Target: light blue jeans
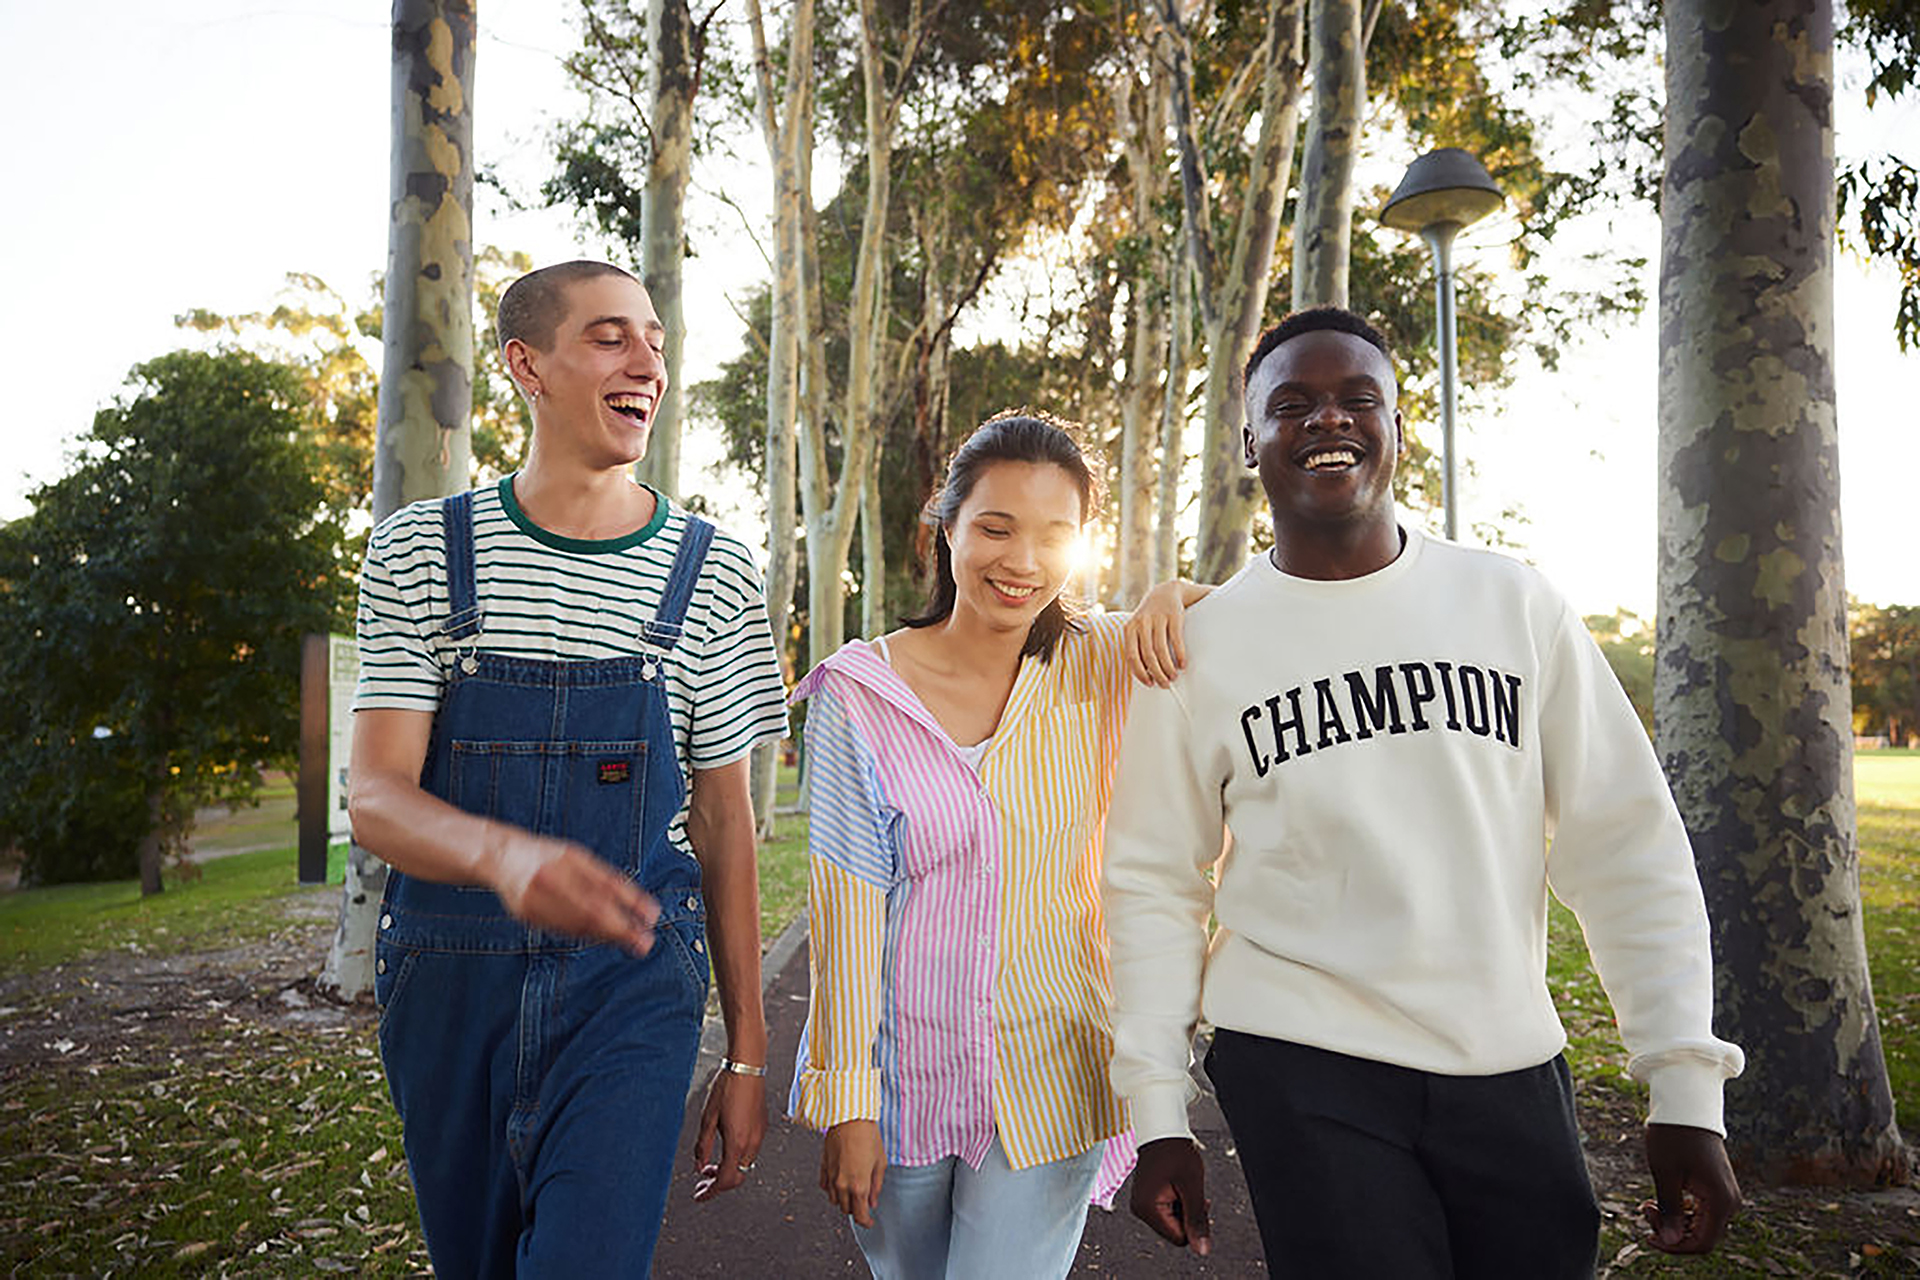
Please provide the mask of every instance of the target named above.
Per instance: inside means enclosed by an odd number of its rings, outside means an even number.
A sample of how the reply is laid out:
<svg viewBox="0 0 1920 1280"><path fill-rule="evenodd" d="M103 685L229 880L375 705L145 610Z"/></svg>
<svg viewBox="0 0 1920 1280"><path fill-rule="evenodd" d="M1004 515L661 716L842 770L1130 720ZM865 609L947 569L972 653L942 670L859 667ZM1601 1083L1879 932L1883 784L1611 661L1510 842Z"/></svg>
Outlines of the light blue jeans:
<svg viewBox="0 0 1920 1280"><path fill-rule="evenodd" d="M997 1135L977 1171L955 1156L924 1166L887 1166L871 1229L852 1224L854 1233L876 1280L1002 1280L1007 1277L1035 1280L1066 1276L1078 1250L1105 1144L1073 1157L1019 1171L1012 1170Z"/></svg>

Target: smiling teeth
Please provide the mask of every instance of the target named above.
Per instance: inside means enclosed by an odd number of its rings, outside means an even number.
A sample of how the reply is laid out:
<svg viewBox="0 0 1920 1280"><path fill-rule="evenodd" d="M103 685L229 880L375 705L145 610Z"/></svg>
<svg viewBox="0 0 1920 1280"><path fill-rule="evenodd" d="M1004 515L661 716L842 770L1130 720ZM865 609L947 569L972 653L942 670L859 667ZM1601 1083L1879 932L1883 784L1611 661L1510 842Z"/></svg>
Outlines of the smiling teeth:
<svg viewBox="0 0 1920 1280"><path fill-rule="evenodd" d="M606 397L606 402L617 411L631 410L645 414L651 409L653 402L652 398L644 395L628 393L618 393Z"/></svg>
<svg viewBox="0 0 1920 1280"><path fill-rule="evenodd" d="M998 591L1005 595L1016 598L1023 599L1031 595L1039 588L1035 586L1015 586L990 580L991 585Z"/></svg>
<svg viewBox="0 0 1920 1280"><path fill-rule="evenodd" d="M1352 465L1358 462L1357 454L1348 449L1337 449L1318 452L1308 457L1303 465L1310 470L1318 469L1324 465Z"/></svg>

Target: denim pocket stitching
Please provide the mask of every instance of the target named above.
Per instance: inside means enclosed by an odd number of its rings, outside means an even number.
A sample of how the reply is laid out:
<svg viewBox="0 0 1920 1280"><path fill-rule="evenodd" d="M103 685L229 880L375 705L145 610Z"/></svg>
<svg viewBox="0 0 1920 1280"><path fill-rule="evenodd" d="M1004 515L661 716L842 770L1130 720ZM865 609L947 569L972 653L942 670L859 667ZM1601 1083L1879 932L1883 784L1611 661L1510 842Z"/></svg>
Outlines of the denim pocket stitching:
<svg viewBox="0 0 1920 1280"><path fill-rule="evenodd" d="M683 935L682 929L704 939L704 931L697 920L687 920L668 925L662 930L671 940L696 1004L704 1005L709 978L707 966L704 962L704 941L702 953L696 955L687 937Z"/></svg>
<svg viewBox="0 0 1920 1280"><path fill-rule="evenodd" d="M410 985L418 964L420 953L417 949L403 947L389 943L376 945L376 957L397 968L384 1001L379 1001L378 1038L383 1057L386 1053L389 1029L402 996ZM379 984L376 976L376 993ZM381 955L382 950L389 954Z"/></svg>

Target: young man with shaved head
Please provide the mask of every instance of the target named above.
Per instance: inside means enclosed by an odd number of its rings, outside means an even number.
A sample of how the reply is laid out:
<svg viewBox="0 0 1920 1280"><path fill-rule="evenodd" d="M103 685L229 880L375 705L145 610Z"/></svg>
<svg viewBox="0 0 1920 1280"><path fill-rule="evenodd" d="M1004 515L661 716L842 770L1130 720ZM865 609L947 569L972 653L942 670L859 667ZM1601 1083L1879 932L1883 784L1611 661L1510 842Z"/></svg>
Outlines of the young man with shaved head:
<svg viewBox="0 0 1920 1280"><path fill-rule="evenodd" d="M665 386L662 326L644 288L623 270L576 261L529 273L502 295L497 320L505 367L532 406L533 434L525 465L496 485L404 508L374 530L363 572L358 620L362 678L355 702L350 807L356 840L394 867L379 921L376 968L381 1047L434 1268L442 1276L637 1276L646 1274L671 1179L672 1153L698 1047L711 953L729 1047L709 1092L695 1154L700 1199L741 1184L765 1132L766 1030L759 992L758 897L746 758L753 745L785 731L784 694L757 573L747 547L632 479Z"/></svg>
<svg viewBox="0 0 1920 1280"><path fill-rule="evenodd" d="M1205 1066L1239 1150L1271 1271L1311 1277L1575 1277L1593 1273L1598 1226L1545 968L1548 890L1578 915L1630 1052L1629 1072L1651 1090L1646 1150L1659 1201L1646 1209L1654 1245L1669 1252L1710 1251L1739 1202L1722 1142L1721 1084L1743 1067L1740 1049L1713 1036L1708 925L1686 834L1640 723L1573 609L1533 570L1505 557L1428 537L1398 520L1391 485L1403 441L1394 374L1382 337L1355 314L1326 307L1293 315L1265 334L1246 367L1245 464L1257 470L1272 512L1276 544L1187 613L1187 667L1170 688L1135 691L1108 828L1104 888L1115 996L1114 1086L1128 1101L1140 1150L1131 1207L1168 1240L1206 1252L1210 1237L1202 1164L1188 1124L1190 1040L1201 1016L1216 1028Z"/></svg>

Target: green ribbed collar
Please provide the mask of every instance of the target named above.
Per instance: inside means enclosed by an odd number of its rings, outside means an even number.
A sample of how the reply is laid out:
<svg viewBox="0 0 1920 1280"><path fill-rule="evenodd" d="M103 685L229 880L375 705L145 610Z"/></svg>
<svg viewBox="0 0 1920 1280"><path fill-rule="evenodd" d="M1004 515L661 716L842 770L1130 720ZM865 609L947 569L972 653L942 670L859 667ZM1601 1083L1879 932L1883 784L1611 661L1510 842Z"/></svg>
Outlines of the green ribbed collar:
<svg viewBox="0 0 1920 1280"><path fill-rule="evenodd" d="M668 513L668 499L650 486L644 486L654 495L656 506L652 517L642 528L613 539L581 539L566 537L544 529L531 520L519 506L513 490L515 472L501 478L498 487L498 493L506 514L520 530L540 543L551 548L576 553L599 554L623 551L643 543L663 527Z"/></svg>

